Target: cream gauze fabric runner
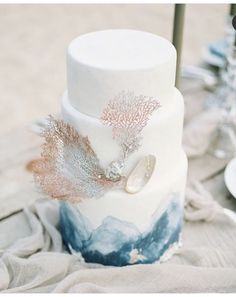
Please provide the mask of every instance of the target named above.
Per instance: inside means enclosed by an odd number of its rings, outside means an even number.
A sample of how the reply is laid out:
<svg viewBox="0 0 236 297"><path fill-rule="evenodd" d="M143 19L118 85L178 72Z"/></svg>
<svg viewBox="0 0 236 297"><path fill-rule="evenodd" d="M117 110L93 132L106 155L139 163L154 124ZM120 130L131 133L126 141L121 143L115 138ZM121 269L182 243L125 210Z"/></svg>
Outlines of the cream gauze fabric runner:
<svg viewBox="0 0 236 297"><path fill-rule="evenodd" d="M119 268L84 263L79 256L67 254L63 249L61 237L55 226L58 222L58 206L57 202L44 199L38 201L33 205L25 209L23 213L16 215L0 224L0 245L3 249L0 262L0 290L6 292L113 292L236 292L236 224L229 217L224 214L222 209L198 183L187 190L186 209L185 213L186 219L193 219L193 221L185 221L183 232L183 246L173 258L164 264L138 265ZM21 237L24 229L25 236Z"/></svg>
<svg viewBox="0 0 236 297"><path fill-rule="evenodd" d="M25 208L24 212L14 215L0 223L0 292L53 292L116 293L183 292L236 292L236 224L229 218L199 182L194 182L189 185L186 193L185 216L182 238L183 245L179 250L168 262L161 264L125 266L120 268L84 263L80 256L71 255L64 251L61 237L56 227L58 223L58 202L45 199L41 199L32 205ZM189 155L203 154L194 143L195 136L191 138L191 131L187 129L186 134ZM204 150L208 147L205 145Z"/></svg>

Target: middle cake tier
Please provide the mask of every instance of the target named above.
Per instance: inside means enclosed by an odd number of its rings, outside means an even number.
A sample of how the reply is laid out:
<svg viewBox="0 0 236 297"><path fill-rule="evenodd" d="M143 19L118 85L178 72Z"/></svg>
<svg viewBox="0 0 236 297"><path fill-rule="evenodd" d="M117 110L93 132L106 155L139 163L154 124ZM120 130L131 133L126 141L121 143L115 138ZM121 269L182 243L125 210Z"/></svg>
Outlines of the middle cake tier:
<svg viewBox="0 0 236 297"><path fill-rule="evenodd" d="M155 156L157 161L156 167L153 174L152 179L157 180L164 177L176 163L182 153L182 132L184 113L184 104L182 95L176 88L173 98L166 104L162 106L156 111L153 114L142 132L141 146L136 152L131 155L125 165L124 173L126 174L130 172L139 160L143 157L150 154ZM102 166L105 168L113 161L118 159L120 155L120 147L115 141L112 136L112 129L106 126L98 119L79 112L72 106L68 97L67 92L66 91L62 99L62 115L64 120L74 126L82 136L88 136L88 137L93 149L98 157Z"/></svg>

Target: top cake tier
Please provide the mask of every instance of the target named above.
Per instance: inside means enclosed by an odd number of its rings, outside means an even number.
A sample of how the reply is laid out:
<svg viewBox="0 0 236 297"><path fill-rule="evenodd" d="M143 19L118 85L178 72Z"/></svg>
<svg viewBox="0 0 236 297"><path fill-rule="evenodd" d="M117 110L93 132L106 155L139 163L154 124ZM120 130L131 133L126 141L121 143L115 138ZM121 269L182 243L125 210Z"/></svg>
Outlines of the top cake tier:
<svg viewBox="0 0 236 297"><path fill-rule="evenodd" d="M174 95L174 91L176 60L176 52L174 47L170 42L163 38L147 32L131 30L107 30L89 33L81 36L73 40L68 47L67 60L68 95L71 103L77 110L88 115L99 118L108 101L112 99L122 91L129 91L133 92L137 95L151 96L159 100L161 104L167 103Z"/></svg>

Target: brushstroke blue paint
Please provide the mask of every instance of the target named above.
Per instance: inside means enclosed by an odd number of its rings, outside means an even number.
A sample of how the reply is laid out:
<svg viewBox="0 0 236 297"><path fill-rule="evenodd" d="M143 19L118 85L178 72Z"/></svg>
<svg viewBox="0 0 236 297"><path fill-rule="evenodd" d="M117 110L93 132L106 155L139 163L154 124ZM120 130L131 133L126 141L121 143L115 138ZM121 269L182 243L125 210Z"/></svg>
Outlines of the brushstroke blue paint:
<svg viewBox="0 0 236 297"><path fill-rule="evenodd" d="M64 242L68 249L80 252L86 262L99 263L105 265L122 266L130 264L131 259L130 254L135 248L142 257L136 260L135 264L146 263L152 263L158 260L171 245L179 240L182 224L182 208L178 194L172 194L169 205L165 211L160 216L158 208L152 217L150 225L146 232L140 233L136 226L130 222L123 221L111 216L106 217L98 228L93 230L89 221L81 213L77 208L66 202L61 202L60 213L60 230Z"/></svg>

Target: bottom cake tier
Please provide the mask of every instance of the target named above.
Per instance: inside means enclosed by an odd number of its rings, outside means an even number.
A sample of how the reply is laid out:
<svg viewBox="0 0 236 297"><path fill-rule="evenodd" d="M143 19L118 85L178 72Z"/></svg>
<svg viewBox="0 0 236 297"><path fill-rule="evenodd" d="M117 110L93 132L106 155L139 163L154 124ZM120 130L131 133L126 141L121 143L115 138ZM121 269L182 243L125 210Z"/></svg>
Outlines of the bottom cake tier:
<svg viewBox="0 0 236 297"><path fill-rule="evenodd" d="M60 230L65 244L71 253L80 254L86 262L99 263L105 265L121 266L135 264L161 262L167 260L173 254L180 244L182 224L183 220L184 194L186 180L187 166L187 162L185 154L182 159L181 166L177 166L178 169L173 171L167 182L157 184L153 190L148 193L144 192L139 201L132 197L126 199L131 199L126 207L126 200L113 198L113 192L110 192L106 198L96 199L87 203L74 205L66 202L61 202L60 211ZM99 212L99 207L104 210L102 216ZM110 199L111 204L106 204L106 199ZM117 215L125 212L125 220L123 215ZM147 218L147 213L150 213L149 218ZM150 205L150 210L146 205ZM115 210L112 214L113 207Z"/></svg>

